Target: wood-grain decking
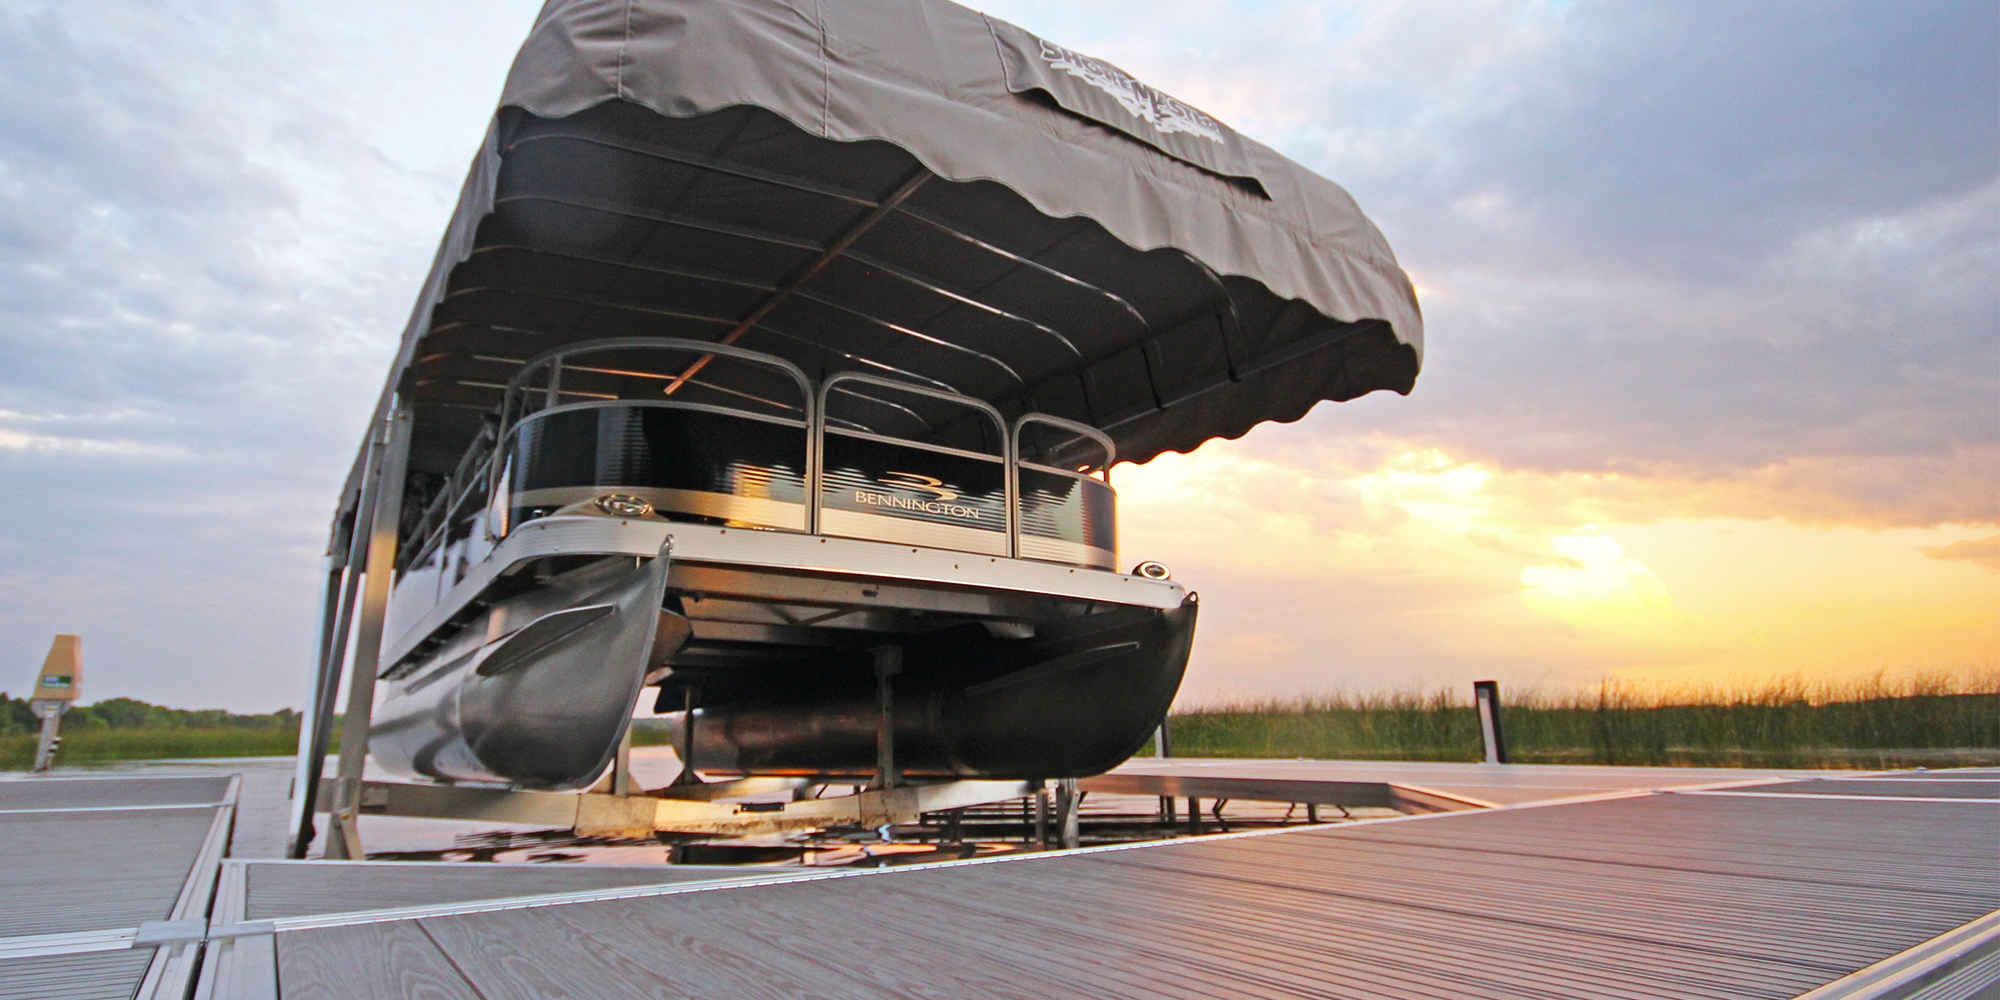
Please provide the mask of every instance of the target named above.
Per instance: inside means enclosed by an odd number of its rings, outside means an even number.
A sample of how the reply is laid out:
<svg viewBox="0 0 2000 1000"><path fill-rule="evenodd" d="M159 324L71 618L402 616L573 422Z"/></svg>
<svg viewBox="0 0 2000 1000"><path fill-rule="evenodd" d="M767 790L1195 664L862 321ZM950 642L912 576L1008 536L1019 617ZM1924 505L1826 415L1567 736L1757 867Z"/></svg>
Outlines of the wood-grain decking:
<svg viewBox="0 0 2000 1000"><path fill-rule="evenodd" d="M1635 792L1598 800L853 874L833 877L277 931L275 976L285 998L460 997L490 1000L566 997L897 998L1537 998L1787 998L1811 991L2000 909L2000 773L1962 772L1940 781L1924 775L1754 785L1703 792Z"/></svg>

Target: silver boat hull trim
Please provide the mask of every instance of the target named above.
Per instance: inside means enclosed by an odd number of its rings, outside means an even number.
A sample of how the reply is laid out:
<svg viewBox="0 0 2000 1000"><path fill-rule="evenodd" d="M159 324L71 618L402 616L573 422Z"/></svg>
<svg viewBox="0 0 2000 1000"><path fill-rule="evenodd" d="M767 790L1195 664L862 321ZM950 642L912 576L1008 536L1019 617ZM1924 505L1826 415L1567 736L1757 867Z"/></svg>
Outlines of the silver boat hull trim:
<svg viewBox="0 0 2000 1000"><path fill-rule="evenodd" d="M670 560L665 548L649 561L617 556L603 558L493 605L444 646L393 682L377 709L369 747L379 764L397 774L455 782L494 783L539 789L576 789L593 783L609 763L624 734L648 667L673 650L655 650L660 637L686 636L686 628L663 627L661 606Z"/></svg>

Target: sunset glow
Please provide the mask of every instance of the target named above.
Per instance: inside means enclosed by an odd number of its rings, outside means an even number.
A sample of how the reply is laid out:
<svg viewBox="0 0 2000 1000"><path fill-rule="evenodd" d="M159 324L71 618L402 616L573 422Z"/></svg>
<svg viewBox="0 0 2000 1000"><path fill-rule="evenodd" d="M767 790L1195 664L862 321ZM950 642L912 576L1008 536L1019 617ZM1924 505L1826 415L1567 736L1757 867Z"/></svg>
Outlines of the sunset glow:
<svg viewBox="0 0 2000 1000"><path fill-rule="evenodd" d="M2000 575L1975 558L1939 558L1988 534L1981 526L1889 528L1766 517L1713 518L1708 501L1685 513L1661 502L1650 519L1582 520L1615 509L1631 515L1634 495L1715 495L1716 484L1498 472L1433 449L1388 451L1375 467L1316 467L1247 456L1243 444L1217 441L1196 452L1118 468L1124 559L1159 558L1204 594L1204 617L1186 699L1306 690L1458 686L1472 663L1513 684L1561 690L1610 678L1639 684L1751 686L1783 678L1831 679L1961 670L1992 664L2000 647ZM1355 614L1387 595L1404 605L1390 621ZM1279 607L1291 611L1285 628L1270 628ZM1363 631L1395 635L1387 644L1359 637Z"/></svg>

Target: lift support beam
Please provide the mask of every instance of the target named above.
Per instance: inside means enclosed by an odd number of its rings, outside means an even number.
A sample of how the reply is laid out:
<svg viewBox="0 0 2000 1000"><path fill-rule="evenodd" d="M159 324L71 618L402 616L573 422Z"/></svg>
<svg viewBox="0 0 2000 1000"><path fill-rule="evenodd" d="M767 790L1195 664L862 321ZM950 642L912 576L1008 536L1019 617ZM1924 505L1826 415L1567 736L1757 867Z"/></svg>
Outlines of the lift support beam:
<svg viewBox="0 0 2000 1000"><path fill-rule="evenodd" d="M623 796L592 792L566 793L369 781L360 784L359 807L363 815L389 815L536 824L573 830L582 837L643 838L661 832L726 835L748 835L830 827L878 827L916 821L922 814L1039 795L1039 783L1020 781L952 781L874 789L836 797L763 802L714 801L721 798L808 787L806 779L749 779L745 781L663 788L659 793ZM323 795L333 791L330 779L321 785Z"/></svg>

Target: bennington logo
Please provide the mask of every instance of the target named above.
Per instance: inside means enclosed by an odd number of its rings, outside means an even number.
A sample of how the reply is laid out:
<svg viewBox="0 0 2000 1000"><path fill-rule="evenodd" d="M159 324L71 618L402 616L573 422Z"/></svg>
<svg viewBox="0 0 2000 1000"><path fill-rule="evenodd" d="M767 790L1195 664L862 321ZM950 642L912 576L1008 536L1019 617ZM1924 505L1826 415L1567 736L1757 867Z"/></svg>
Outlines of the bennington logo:
<svg viewBox="0 0 2000 1000"><path fill-rule="evenodd" d="M960 494L944 486L942 480L925 475L902 472L888 472L880 480L887 485L930 492L938 498L934 501L919 500L870 491L856 490L853 500L859 504L954 516L974 520L980 519L983 514L979 510L950 502L960 499Z"/></svg>
<svg viewBox="0 0 2000 1000"><path fill-rule="evenodd" d="M1064 71L1107 93L1129 112L1151 124L1161 133L1184 133L1223 143L1223 125L1208 115L1136 79L1109 63L1039 39L1041 46L1041 56L1052 68Z"/></svg>

